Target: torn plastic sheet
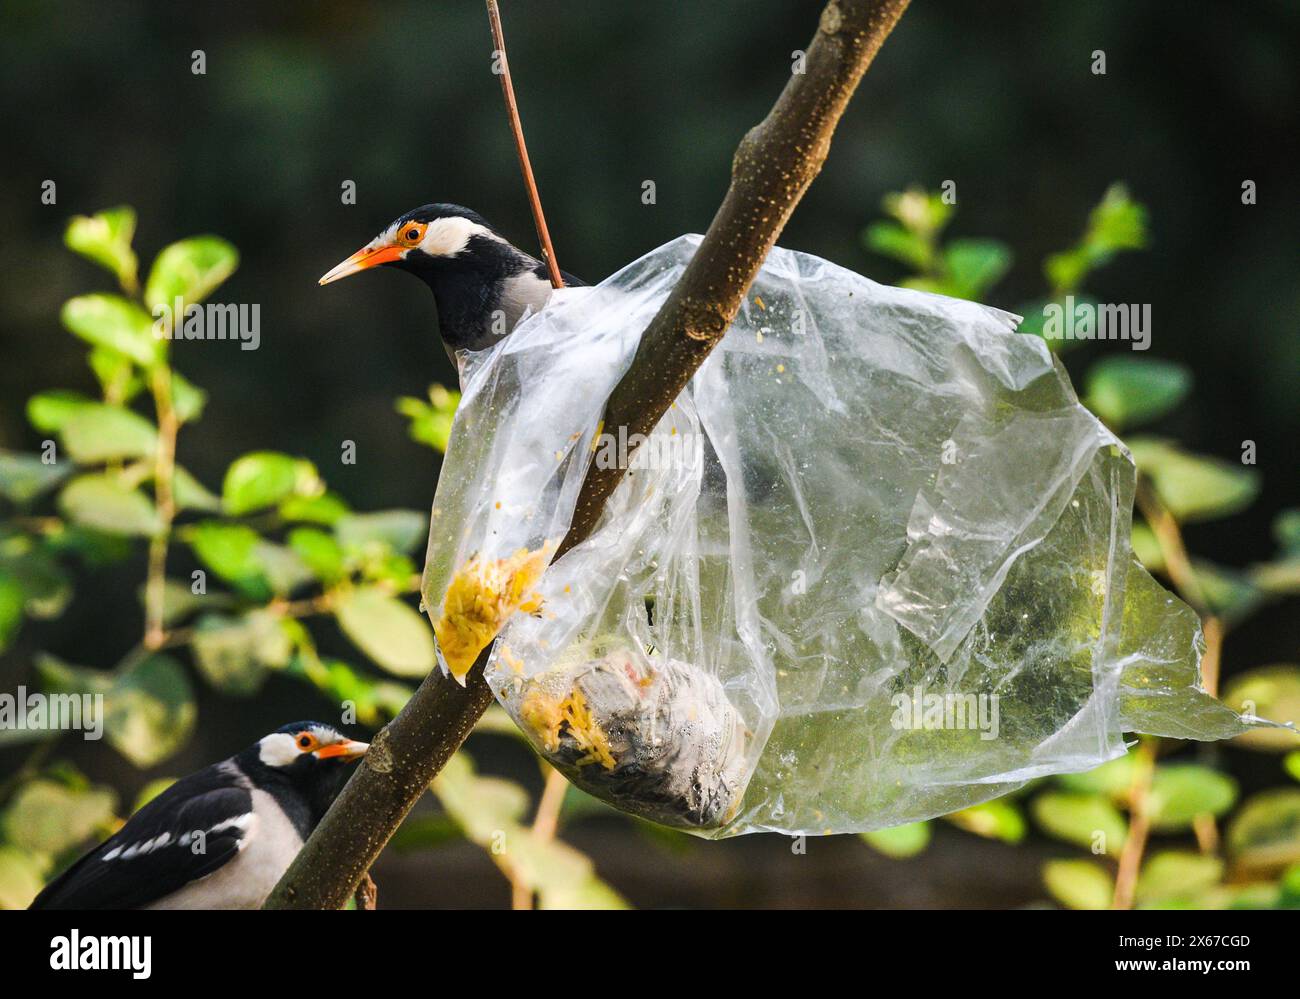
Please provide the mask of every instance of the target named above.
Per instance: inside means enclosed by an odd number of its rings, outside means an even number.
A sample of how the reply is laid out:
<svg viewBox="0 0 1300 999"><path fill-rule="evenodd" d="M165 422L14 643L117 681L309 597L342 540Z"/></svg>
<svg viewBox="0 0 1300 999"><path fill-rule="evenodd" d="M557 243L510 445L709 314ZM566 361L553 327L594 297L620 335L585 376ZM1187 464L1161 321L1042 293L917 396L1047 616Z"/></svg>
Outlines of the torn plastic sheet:
<svg viewBox="0 0 1300 999"><path fill-rule="evenodd" d="M435 501L424 590L431 617L448 620L446 599L471 566L552 551L567 528L588 461L632 462L594 534L529 583L515 606L489 591L457 606L491 609L466 628L501 632L486 674L499 699L543 755L584 788L625 810L715 836L763 830L797 833L852 832L934 817L1000 795L1040 775L1089 769L1123 753L1125 731L1214 740L1244 731L1245 721L1199 688L1200 631L1195 614L1153 580L1130 554L1129 538L1135 467L1125 448L1078 401L1063 370L1038 338L1014 334L1015 317L977 304L881 285L807 254L773 250L733 326L641 449L600 426L605 399L630 363L642 331L681 275L700 238L686 235L652 252L594 288L566 290L492 349L465 358L462 398Z"/></svg>

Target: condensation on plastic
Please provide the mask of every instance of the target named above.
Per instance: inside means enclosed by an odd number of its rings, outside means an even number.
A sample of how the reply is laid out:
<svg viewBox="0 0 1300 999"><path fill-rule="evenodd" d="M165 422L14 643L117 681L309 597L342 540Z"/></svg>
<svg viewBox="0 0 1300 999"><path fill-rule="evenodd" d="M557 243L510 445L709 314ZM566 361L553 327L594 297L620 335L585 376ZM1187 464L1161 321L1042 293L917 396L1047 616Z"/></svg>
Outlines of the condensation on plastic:
<svg viewBox="0 0 1300 999"><path fill-rule="evenodd" d="M1123 732L1216 740L1244 731L1245 721L1199 688L1200 632L1196 614L1157 584L1132 557L1129 540L1135 469L1124 446L1078 402L1063 370L1038 338L1013 333L1016 317L981 305L878 284L810 255L775 249L731 328L642 450L651 456L625 478L593 535L550 567L540 581L541 613L513 615L500 635L486 674L499 699L540 750L578 784L625 810L714 836L766 830L794 833L850 833L933 817L998 796L1040 775L1089 769L1124 752ZM597 435L604 401L629 364L644 327L682 273L701 237L687 235L657 249L594 288L563 292L492 349L464 358L462 399L435 502L424 595L433 611L457 568L475 553L497 557L559 541L570 518L586 464L616 443ZM926 708L946 704L948 721L928 728Z"/></svg>

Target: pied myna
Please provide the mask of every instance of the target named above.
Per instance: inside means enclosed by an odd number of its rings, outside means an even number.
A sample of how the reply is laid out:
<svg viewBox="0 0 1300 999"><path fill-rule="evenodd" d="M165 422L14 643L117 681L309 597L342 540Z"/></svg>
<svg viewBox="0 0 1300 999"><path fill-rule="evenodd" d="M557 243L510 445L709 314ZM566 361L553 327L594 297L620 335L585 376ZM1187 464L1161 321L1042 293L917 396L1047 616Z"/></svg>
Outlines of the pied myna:
<svg viewBox="0 0 1300 999"><path fill-rule="evenodd" d="M527 308L538 312L552 292L545 264L511 244L481 216L471 210L452 204L429 204L404 213L363 248L325 274L318 282L323 285L376 266L393 266L423 279L434 294L441 336L454 365L456 350L478 350L488 347L510 332ZM580 286L584 281L562 272L565 285Z"/></svg>
<svg viewBox="0 0 1300 999"><path fill-rule="evenodd" d="M301 722L285 726L233 757L178 780L134 814L118 832L75 863L35 897L32 909L247 909L260 907L324 814L349 772L344 764L365 754L368 744L346 738L328 724Z"/></svg>

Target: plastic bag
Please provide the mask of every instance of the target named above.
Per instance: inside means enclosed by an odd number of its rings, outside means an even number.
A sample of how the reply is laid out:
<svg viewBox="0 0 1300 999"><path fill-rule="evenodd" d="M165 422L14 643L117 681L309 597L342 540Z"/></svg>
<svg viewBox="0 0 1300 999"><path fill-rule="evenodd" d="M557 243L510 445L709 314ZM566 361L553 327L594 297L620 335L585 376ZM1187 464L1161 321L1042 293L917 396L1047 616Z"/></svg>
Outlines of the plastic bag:
<svg viewBox="0 0 1300 999"><path fill-rule="evenodd" d="M564 292L495 347L465 359L462 399L435 502L424 595L443 639L467 589L483 634L501 629L486 675L497 697L542 754L579 785L628 812L709 834L854 832L928 818L998 796L1039 775L1090 769L1124 752L1123 731L1217 739L1243 731L1247 723L1199 689L1200 632L1196 615L1147 576L1128 548L1135 470L1128 452L1076 399L1066 376L1040 339L1014 334L1016 317L972 303L883 286L809 255L774 249L729 332L646 443L635 450L599 425L605 399L630 362L641 332L679 277L700 239L689 235L659 248L596 287ZM540 572L568 523L588 461L630 459L631 468L589 539ZM477 581L485 565L498 568L486 588Z"/></svg>

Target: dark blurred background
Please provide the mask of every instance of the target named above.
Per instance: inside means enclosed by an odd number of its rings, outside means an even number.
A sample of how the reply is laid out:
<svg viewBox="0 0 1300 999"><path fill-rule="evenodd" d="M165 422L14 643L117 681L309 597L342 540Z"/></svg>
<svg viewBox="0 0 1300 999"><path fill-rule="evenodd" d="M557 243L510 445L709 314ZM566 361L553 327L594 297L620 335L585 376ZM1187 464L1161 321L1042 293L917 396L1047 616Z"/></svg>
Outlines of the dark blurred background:
<svg viewBox="0 0 1300 999"><path fill-rule="evenodd" d="M0 69L6 154L0 160L0 446L33 451L40 442L23 417L24 400L41 387L96 389L80 348L58 325L59 306L71 295L109 288L105 274L61 246L67 217L123 203L138 209L142 268L162 245L187 234L215 232L238 246L243 262L217 299L261 304L262 348L246 353L230 343L176 343L175 365L212 394L206 415L181 441L185 465L212 485L238 453L265 447L310 457L357 508L427 507L437 482L437 456L409 439L392 400L455 379L438 342L431 298L420 283L387 272L319 290L315 279L405 209L438 199L475 207L524 248L535 245L479 0L318 0L275 3L5 2L0 10ZM1271 517L1296 501L1300 292L1297 276L1300 5L1291 0L1239 2L915 0L867 76L839 130L828 161L780 241L888 282L902 272L864 249L859 235L888 191L955 180L959 199L953 235L997 237L1015 248L1015 265L989 303L1010 308L1042 294L1041 258L1075 241L1091 207L1115 179L1149 207L1152 247L1100 272L1089 289L1101 301L1153 303L1152 355L1183 362L1195 373L1194 401L1155 427L1200 451L1236 460L1244 439L1256 441L1264 492L1247 514L1188 529L1194 551L1235 566L1272 556ZM503 0L509 54L537 176L561 265L592 282L682 232L704 230L723 194L736 142L769 108L813 32L822 3L787 0L640 3L579 0L543 4ZM594 857L599 872L637 904L1010 905L1041 898L1036 865L1047 845L1007 848L942 828L932 849L915 862L886 862L851 837L811 842L804 858L775 836L664 852L624 823L588 823L567 837ZM0 668L0 688L22 683L38 647L75 661L106 666L138 639L138 612L108 575L60 621L29 627ZM474 847L387 858L378 874L387 904L454 905L504 903L508 888ZM178 774L231 752L288 718L309 715L301 685L273 681L257 699L233 705L204 694L196 739L161 771ZM1224 673L1295 656L1300 627L1287 607L1260 613L1230 641ZM90 776L130 789L148 778L102 751L77 757ZM1073 374L1116 345L1091 345L1066 357ZM357 441L358 463L339 465L342 440ZM1242 180L1257 181L1259 204L1241 205ZM57 181L58 205L41 205L40 183ZM341 182L356 181L357 205L341 204ZM207 75L191 74L192 50L206 52ZM1095 49L1106 51L1107 75L1090 72ZM641 203L642 181L656 182L657 204Z"/></svg>

